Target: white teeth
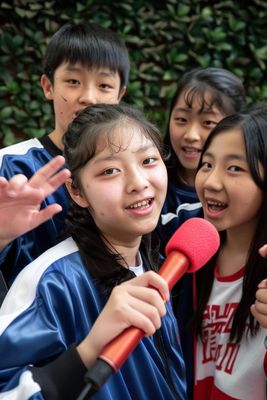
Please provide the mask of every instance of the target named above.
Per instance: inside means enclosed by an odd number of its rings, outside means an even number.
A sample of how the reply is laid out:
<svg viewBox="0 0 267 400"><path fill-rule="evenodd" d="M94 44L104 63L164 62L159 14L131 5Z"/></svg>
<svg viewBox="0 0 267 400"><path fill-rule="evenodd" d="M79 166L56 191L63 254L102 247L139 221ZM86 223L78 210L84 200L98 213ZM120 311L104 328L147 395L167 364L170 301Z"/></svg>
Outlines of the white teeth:
<svg viewBox="0 0 267 400"><path fill-rule="evenodd" d="M224 203L213 201L208 201L208 204L211 206L218 206L223 207L221 206L226 206L226 204Z"/></svg>
<svg viewBox="0 0 267 400"><path fill-rule="evenodd" d="M198 152L201 151L195 148L189 147L184 147L184 150L188 152Z"/></svg>
<svg viewBox="0 0 267 400"><path fill-rule="evenodd" d="M139 202L130 206L129 208L133 209L136 208L147 207L149 205L150 201L151 200L144 200L141 202Z"/></svg>

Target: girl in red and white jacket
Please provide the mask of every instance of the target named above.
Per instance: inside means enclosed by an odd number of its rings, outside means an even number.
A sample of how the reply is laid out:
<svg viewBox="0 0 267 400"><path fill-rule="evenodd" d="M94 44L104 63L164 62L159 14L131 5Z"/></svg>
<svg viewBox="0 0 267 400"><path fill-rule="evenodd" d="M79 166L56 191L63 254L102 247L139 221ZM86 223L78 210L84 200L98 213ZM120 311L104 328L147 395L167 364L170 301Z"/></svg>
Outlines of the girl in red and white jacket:
<svg viewBox="0 0 267 400"><path fill-rule="evenodd" d="M196 178L196 189L203 208L205 218L215 225L221 236L221 245L216 255L206 266L195 274L195 288L193 325L195 329L195 373L194 398L198 400L219 400L240 399L244 400L265 399L266 363L264 341L267 331L255 318L254 305L258 284L267 277L267 262L257 251L267 242L267 192L267 108L261 107L244 114L240 113L225 118L213 129L205 144Z"/></svg>

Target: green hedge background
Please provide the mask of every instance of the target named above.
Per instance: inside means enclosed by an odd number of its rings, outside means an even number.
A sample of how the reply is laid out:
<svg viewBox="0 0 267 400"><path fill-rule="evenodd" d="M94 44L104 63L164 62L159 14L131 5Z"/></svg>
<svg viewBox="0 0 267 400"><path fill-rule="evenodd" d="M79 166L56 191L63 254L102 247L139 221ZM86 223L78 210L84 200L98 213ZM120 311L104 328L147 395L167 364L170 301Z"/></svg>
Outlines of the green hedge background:
<svg viewBox="0 0 267 400"><path fill-rule="evenodd" d="M39 137L53 128L53 116L51 106L44 98L39 82L43 55L49 38L60 26L69 21L87 20L96 22L117 32L126 43L130 53L131 65L130 81L125 100L143 108L149 117L158 123L164 133L170 100L180 77L187 70L197 66L215 66L229 69L241 78L246 88L249 103L267 100L267 78L266 74L267 54L267 3L257 0L246 2L242 1L154 0L87 0L73 1L8 0L0 2L0 145L5 146L20 140L32 137Z"/></svg>

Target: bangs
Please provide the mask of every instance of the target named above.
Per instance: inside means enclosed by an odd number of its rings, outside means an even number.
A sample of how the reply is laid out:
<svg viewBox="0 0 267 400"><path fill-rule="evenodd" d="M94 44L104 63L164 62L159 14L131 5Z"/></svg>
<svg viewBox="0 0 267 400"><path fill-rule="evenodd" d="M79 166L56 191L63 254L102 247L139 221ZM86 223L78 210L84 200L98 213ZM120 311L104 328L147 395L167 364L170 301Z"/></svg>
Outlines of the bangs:
<svg viewBox="0 0 267 400"><path fill-rule="evenodd" d="M66 49L61 49L62 57L59 53L58 57L61 58L64 56L65 61L72 65L78 63L80 63L83 67L94 68L107 68L113 72L121 70L121 66L122 62L121 52L112 46L112 44L99 38L95 37L89 44L88 41L80 39L70 40L69 43L66 43Z"/></svg>
<svg viewBox="0 0 267 400"><path fill-rule="evenodd" d="M195 85L191 86L185 90L183 95L185 103L189 108L193 109L193 103L196 102L200 105L198 112L202 113L202 112L211 110L214 106L217 107L220 112L226 115L232 114L232 107L233 109L232 103L224 94L216 90L203 82L200 82Z"/></svg>
<svg viewBox="0 0 267 400"><path fill-rule="evenodd" d="M147 121L147 125L143 125L132 119L126 116L118 122L105 127L102 133L105 141L105 148L107 145L110 149L112 154L115 154L126 150L131 141L132 137L137 134L141 137L142 141L147 139L153 143L158 150L162 158L164 157L164 146L163 148L161 133L158 131L151 125ZM123 139L125 135L125 129L130 135L128 144L125 143Z"/></svg>

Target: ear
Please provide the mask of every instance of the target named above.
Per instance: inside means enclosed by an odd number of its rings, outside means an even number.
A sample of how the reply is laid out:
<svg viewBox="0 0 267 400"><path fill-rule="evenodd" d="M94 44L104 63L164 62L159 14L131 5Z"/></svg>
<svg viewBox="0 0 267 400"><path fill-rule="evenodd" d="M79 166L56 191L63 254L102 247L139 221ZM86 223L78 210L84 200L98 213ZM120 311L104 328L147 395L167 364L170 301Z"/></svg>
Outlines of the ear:
<svg viewBox="0 0 267 400"><path fill-rule="evenodd" d="M72 179L70 178L68 178L65 184L70 195L74 202L78 204L80 207L84 208L88 208L89 206L89 204L87 200L81 192L80 190L72 186Z"/></svg>
<svg viewBox="0 0 267 400"><path fill-rule="evenodd" d="M126 86L124 86L121 90L119 97L119 101L121 101L121 100L125 94L126 92Z"/></svg>
<svg viewBox="0 0 267 400"><path fill-rule="evenodd" d="M53 100L53 86L49 78L44 74L41 77L40 81L43 92L47 100Z"/></svg>

